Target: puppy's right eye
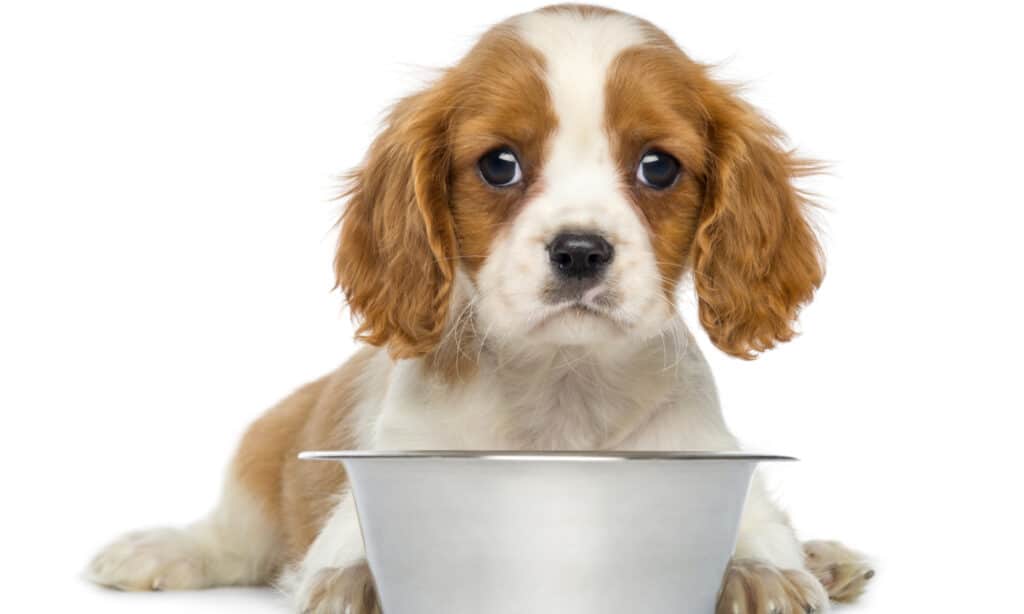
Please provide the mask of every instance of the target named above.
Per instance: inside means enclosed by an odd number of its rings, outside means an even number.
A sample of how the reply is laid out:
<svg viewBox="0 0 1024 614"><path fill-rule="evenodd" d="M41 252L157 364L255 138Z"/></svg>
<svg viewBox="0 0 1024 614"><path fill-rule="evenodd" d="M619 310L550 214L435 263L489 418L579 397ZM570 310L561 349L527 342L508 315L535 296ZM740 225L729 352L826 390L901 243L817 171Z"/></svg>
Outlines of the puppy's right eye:
<svg viewBox="0 0 1024 614"><path fill-rule="evenodd" d="M482 179L493 187L509 187L522 181L522 171L518 160L514 152L509 147L502 147L493 150L482 156L478 162L478 166Z"/></svg>
<svg viewBox="0 0 1024 614"><path fill-rule="evenodd" d="M636 175L638 180L645 185L656 190L664 190L670 187L676 182L682 171L680 163L672 156L660 150L652 149L644 153L638 165Z"/></svg>

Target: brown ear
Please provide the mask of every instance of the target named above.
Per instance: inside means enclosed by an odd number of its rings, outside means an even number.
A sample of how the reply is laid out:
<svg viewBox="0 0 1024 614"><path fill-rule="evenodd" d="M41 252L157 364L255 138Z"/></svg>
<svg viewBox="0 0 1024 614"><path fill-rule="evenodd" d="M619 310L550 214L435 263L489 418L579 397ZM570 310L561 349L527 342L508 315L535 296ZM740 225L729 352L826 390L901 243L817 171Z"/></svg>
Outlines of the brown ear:
<svg viewBox="0 0 1024 614"><path fill-rule="evenodd" d="M806 215L809 204L793 184L794 179L813 171L815 165L798 159L781 145L783 136L776 127L724 87L715 85L708 90L705 102L710 121L712 163L707 176L705 201L695 242L694 277L698 297L700 320L715 345L729 354L747 359L795 336L792 326L802 305L809 301L824 276L821 251Z"/></svg>
<svg viewBox="0 0 1024 614"><path fill-rule="evenodd" d="M407 358L426 354L438 344L444 330L455 272L456 243L448 200L448 152L444 109L449 108L442 99L438 87L402 100L393 108L380 135L373 143L361 168L351 174L335 263L337 284L344 292L354 316L360 319L356 337L375 346L387 345L392 357Z"/></svg>

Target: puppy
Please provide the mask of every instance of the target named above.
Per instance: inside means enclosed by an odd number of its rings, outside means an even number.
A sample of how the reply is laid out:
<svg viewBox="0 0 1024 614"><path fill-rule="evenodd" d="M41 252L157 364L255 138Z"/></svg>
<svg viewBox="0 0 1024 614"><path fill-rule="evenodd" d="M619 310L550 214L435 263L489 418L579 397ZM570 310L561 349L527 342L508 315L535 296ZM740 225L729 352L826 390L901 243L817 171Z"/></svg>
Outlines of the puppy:
<svg viewBox="0 0 1024 614"><path fill-rule="evenodd" d="M490 29L461 61L424 90L398 102L350 183L335 264L338 283L359 321L357 336L367 345L338 370L299 389L252 425L234 456L220 502L208 517L188 527L131 533L104 549L88 568L93 581L129 591L275 583L288 589L299 612L379 612L379 607L364 553L355 507L342 470L332 464L299 462L298 451L317 449L735 450L739 446L723 421L712 376L692 336L677 314L674 296L682 279L692 275L702 325L718 349L746 360L794 336L793 321L823 279L822 257L794 179L812 169L784 148L779 130L682 52L665 33L639 18L596 7L554 6L512 18ZM825 611L830 601L855 598L871 574L860 556L833 542L802 545L786 517L755 479L719 601L722 614Z"/></svg>

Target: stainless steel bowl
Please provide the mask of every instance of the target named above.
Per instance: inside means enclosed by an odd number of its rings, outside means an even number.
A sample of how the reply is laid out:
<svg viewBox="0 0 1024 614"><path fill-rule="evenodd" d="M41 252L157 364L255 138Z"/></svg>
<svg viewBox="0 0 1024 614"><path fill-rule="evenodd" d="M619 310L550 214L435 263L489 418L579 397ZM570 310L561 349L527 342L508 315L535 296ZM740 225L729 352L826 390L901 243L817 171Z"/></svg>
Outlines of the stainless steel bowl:
<svg viewBox="0 0 1024 614"><path fill-rule="evenodd" d="M761 461L794 460L787 457L733 453L684 453L379 452L305 452L300 458L343 462L351 480L368 558L385 614L713 614L722 577L735 544L740 517L755 466Z"/></svg>

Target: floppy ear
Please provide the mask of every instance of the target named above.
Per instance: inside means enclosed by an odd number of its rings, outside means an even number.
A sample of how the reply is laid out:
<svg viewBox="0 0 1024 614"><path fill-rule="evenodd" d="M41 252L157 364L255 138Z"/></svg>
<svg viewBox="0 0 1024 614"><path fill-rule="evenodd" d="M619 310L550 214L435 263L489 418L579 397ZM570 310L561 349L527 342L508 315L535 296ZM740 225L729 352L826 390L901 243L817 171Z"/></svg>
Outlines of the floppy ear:
<svg viewBox="0 0 1024 614"><path fill-rule="evenodd" d="M376 346L386 345L394 358L408 358L427 354L439 343L445 325L455 272L456 243L448 200L448 148L446 137L445 103L437 86L399 102L393 109L360 168L351 174L335 263L337 285L342 289L354 316L360 318L356 338Z"/></svg>
<svg viewBox="0 0 1024 614"><path fill-rule="evenodd" d="M800 160L782 146L782 132L727 88L716 84L707 91L705 102L710 121L711 163L706 180L706 195L695 241L694 277L698 298L700 320L714 344L727 353L747 359L795 336L792 326L802 305L809 301L823 278L823 262L818 242L806 216L810 205L793 184L794 179L813 171L814 164Z"/></svg>

